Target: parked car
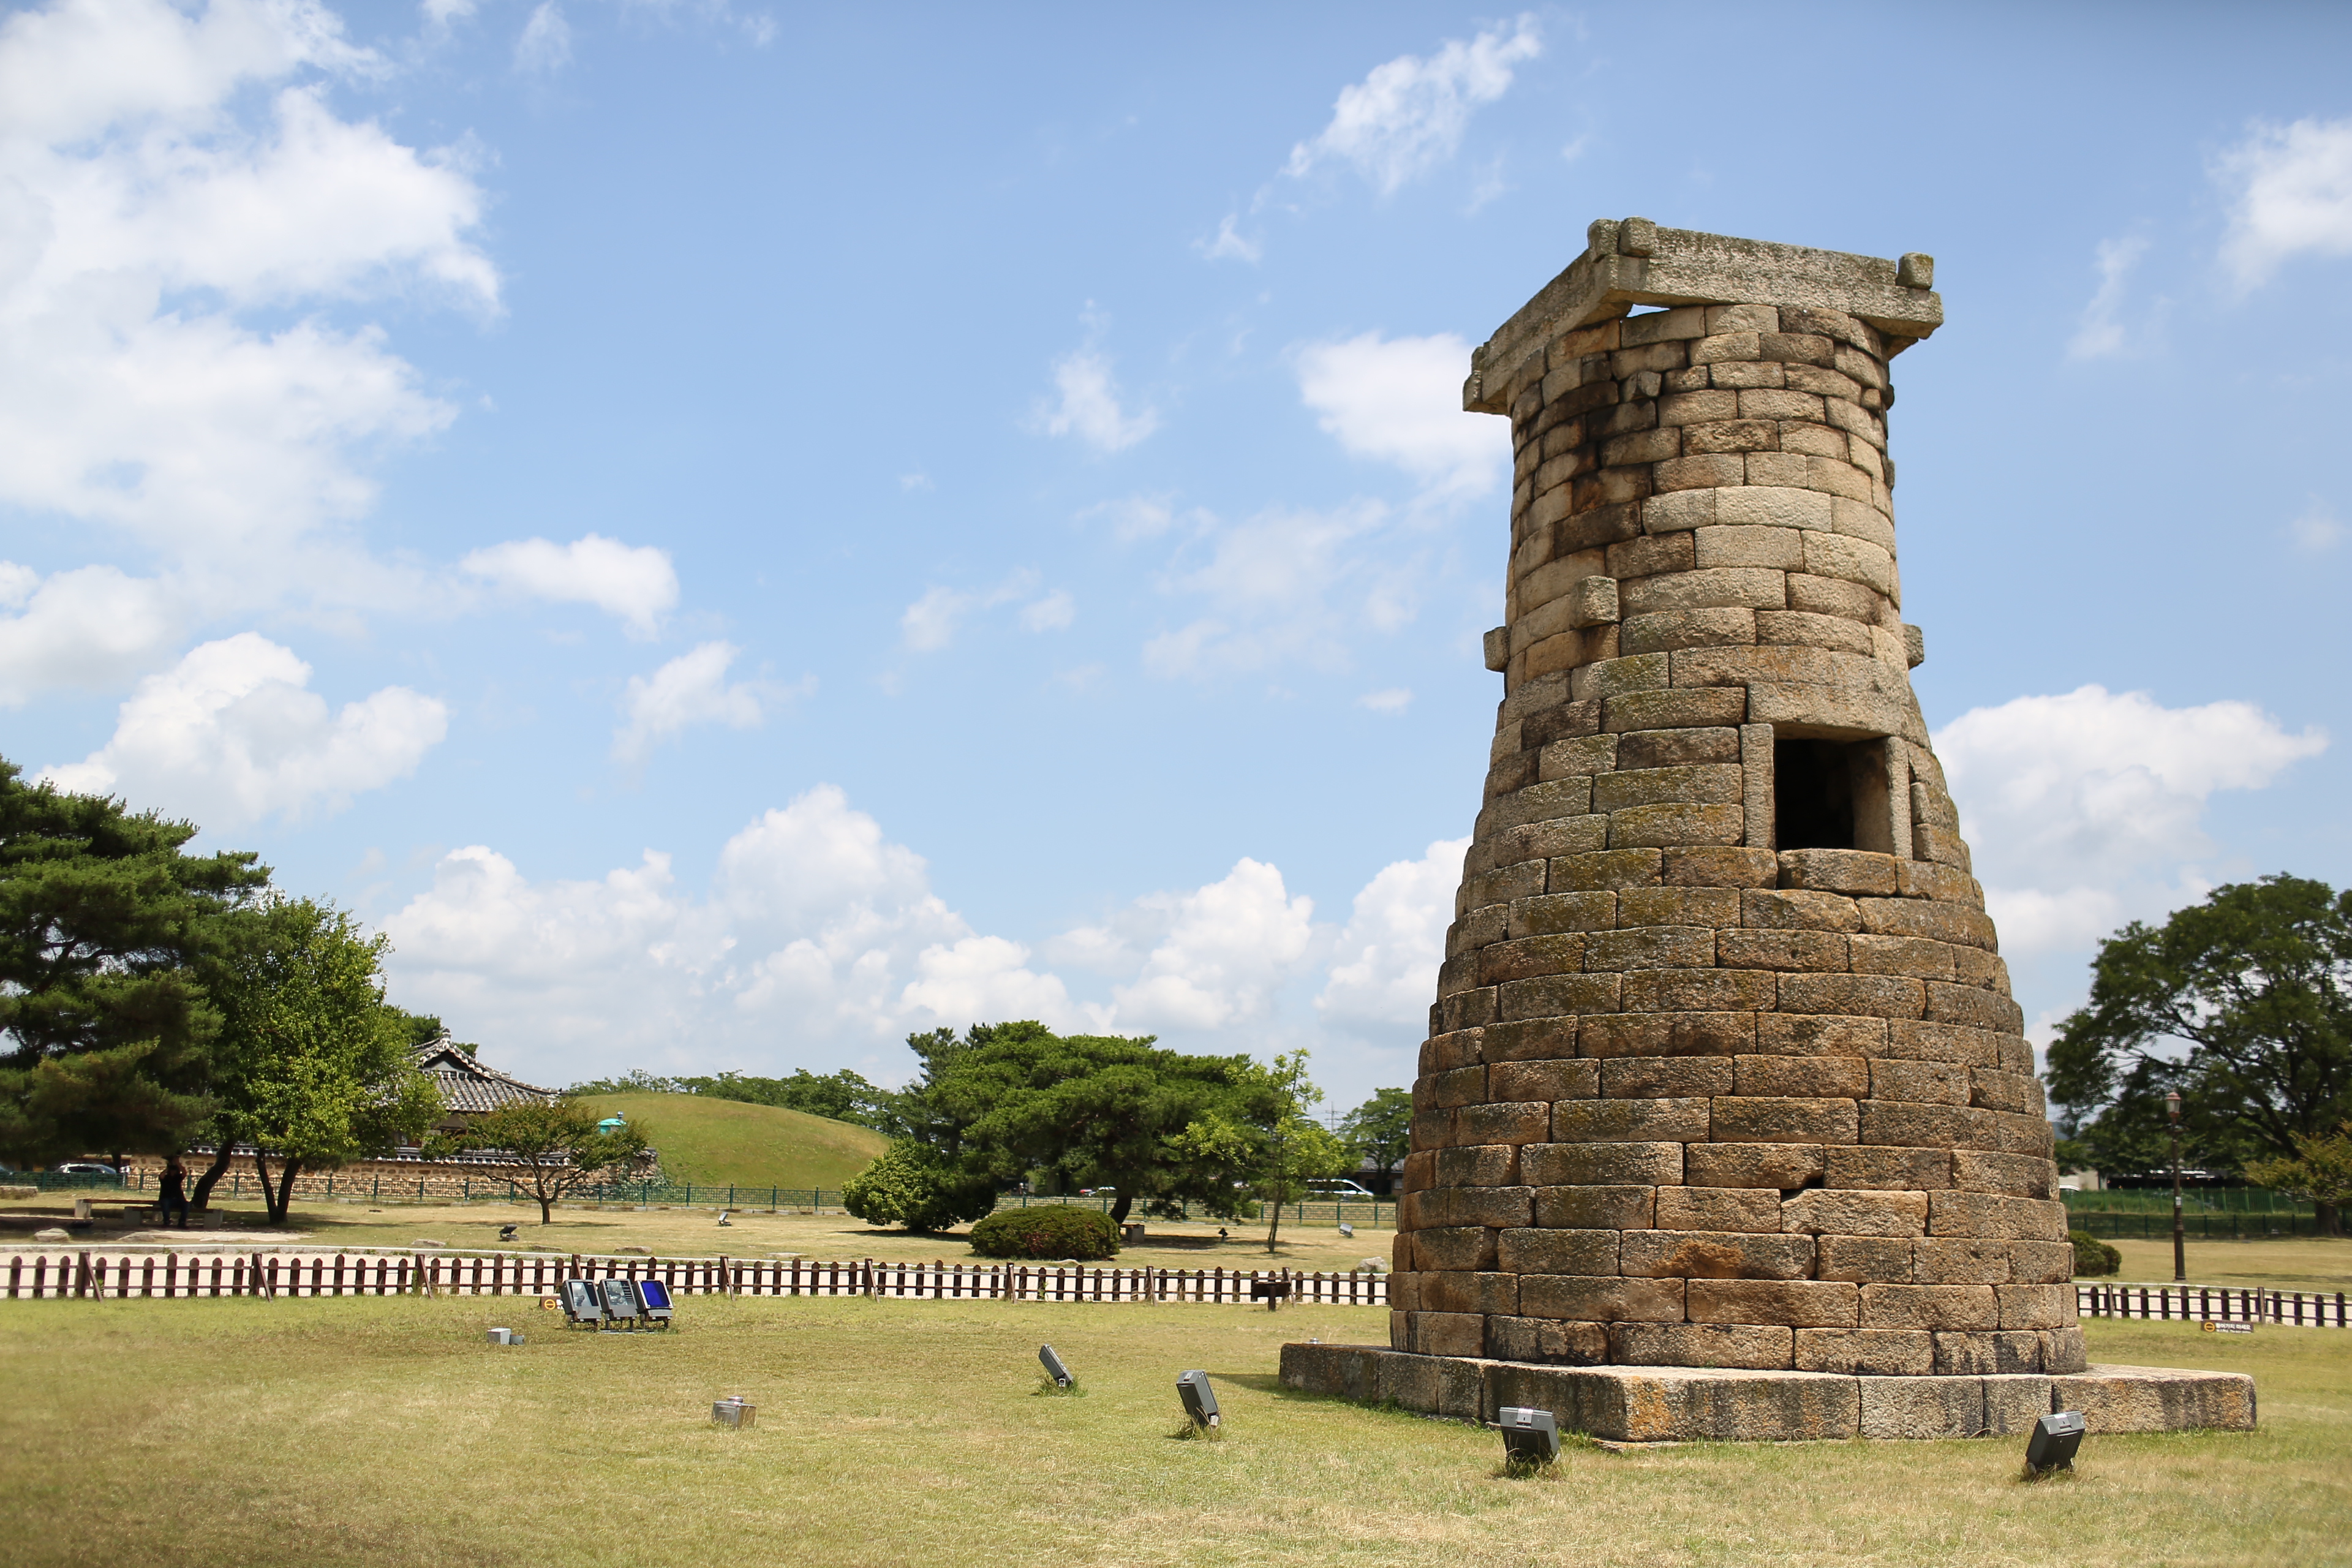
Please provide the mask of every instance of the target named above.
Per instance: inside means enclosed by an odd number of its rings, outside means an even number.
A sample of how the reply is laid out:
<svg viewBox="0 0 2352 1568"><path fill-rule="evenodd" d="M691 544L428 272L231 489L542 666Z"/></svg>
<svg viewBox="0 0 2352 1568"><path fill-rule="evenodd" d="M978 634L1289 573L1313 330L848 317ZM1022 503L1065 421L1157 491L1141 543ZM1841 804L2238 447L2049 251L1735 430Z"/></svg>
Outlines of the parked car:
<svg viewBox="0 0 2352 1568"><path fill-rule="evenodd" d="M120 1173L114 1167L97 1162L66 1162L52 1167L54 1172L61 1173L73 1173L115 1176Z"/></svg>
<svg viewBox="0 0 2352 1568"><path fill-rule="evenodd" d="M1318 1199L1352 1201L1360 1198L1370 1202L1375 1194L1353 1180L1341 1178L1309 1180L1306 1185L1309 1195Z"/></svg>

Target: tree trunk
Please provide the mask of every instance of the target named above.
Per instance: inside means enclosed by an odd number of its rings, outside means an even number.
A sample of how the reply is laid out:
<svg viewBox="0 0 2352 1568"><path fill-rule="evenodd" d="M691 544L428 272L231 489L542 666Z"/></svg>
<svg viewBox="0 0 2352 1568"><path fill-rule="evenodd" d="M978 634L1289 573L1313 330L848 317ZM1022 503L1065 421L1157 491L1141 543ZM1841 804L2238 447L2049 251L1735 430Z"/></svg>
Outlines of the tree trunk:
<svg viewBox="0 0 2352 1568"><path fill-rule="evenodd" d="M2339 1237L2343 1235L2339 1205L2315 1201L2315 1214L2316 1227L2320 1235L2327 1237Z"/></svg>
<svg viewBox="0 0 2352 1568"><path fill-rule="evenodd" d="M1278 1195L1269 1205L1271 1217L1266 1242L1266 1249L1271 1256L1276 1252L1276 1240L1281 1214L1281 1204Z"/></svg>
<svg viewBox="0 0 2352 1568"><path fill-rule="evenodd" d="M280 1185L275 1201L271 1207L272 1224L286 1224L290 1209L291 1188L301 1165L300 1159L289 1157L283 1163Z"/></svg>
<svg viewBox="0 0 2352 1568"><path fill-rule="evenodd" d="M1123 1185L1109 1214L1115 1223L1123 1226L1131 1211L1134 1200L1133 1195Z"/></svg>
<svg viewBox="0 0 2352 1568"><path fill-rule="evenodd" d="M210 1194L220 1179L228 1173L232 1156L231 1152L233 1140L222 1136L212 1163L198 1178L192 1195L192 1209L200 1213L207 1211Z"/></svg>

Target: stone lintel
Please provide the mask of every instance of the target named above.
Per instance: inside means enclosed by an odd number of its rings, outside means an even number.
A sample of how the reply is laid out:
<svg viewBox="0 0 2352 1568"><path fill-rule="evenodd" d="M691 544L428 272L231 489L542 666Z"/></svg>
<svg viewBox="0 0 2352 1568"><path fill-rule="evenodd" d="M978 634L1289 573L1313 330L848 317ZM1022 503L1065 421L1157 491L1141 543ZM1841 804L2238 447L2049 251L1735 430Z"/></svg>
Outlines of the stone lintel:
<svg viewBox="0 0 2352 1568"><path fill-rule="evenodd" d="M2252 1430L2256 1407L2253 1380L2241 1373L2095 1364L2080 1373L1892 1376L1687 1367L1574 1367L1412 1354L1377 1346L1289 1343L1282 1349L1280 1376L1286 1388L1492 1423L1503 1405L1549 1409L1563 1427L1608 1441L1780 1441L2022 1436L2044 1413L2080 1408L2091 1435L2188 1429Z"/></svg>
<svg viewBox="0 0 2352 1568"><path fill-rule="evenodd" d="M1890 353L1932 333L1944 321L1939 295L1930 288L1906 285L1904 263L1886 258L1644 225L1637 241L1623 237L1641 220L1595 223L1590 247L1475 351L1464 405L1468 411L1507 414L1530 355L1538 356L1559 333L1625 314L1635 305L1768 304L1829 309L1860 319L1888 335ZM1627 254L1629 243L1648 253Z"/></svg>

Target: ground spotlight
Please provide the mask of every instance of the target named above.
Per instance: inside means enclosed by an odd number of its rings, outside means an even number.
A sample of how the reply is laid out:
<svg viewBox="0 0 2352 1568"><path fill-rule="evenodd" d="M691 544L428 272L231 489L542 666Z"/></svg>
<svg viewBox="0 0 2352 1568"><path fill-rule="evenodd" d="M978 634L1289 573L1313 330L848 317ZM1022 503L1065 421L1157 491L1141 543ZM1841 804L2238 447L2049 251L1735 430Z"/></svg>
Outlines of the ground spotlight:
<svg viewBox="0 0 2352 1568"><path fill-rule="evenodd" d="M2030 1438L2026 1457L2028 1469L2037 1475L2059 1468L2070 1468L2086 1429L2083 1412L2068 1411L2042 1416L2038 1421Z"/></svg>
<svg viewBox="0 0 2352 1568"><path fill-rule="evenodd" d="M1504 1438L1507 1462L1527 1465L1542 1465L1555 1462L1561 1449L1556 1417L1549 1411L1523 1407L1502 1407L1498 1413L1498 1421Z"/></svg>
<svg viewBox="0 0 2352 1568"><path fill-rule="evenodd" d="M1204 1370L1189 1370L1181 1374L1176 1384L1187 1415L1196 1427L1217 1427L1221 1425L1218 1404Z"/></svg>
<svg viewBox="0 0 2352 1568"><path fill-rule="evenodd" d="M1074 1379L1060 1357L1049 1343L1040 1347L1038 1357L1047 1374L1058 1387L1066 1388L1073 1386Z"/></svg>

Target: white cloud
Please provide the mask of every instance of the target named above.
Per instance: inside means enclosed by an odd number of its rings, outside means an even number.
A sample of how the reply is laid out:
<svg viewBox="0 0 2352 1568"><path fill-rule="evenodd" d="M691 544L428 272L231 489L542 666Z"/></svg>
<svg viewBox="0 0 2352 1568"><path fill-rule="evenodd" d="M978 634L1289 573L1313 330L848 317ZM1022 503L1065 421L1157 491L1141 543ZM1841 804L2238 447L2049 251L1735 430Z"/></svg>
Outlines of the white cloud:
<svg viewBox="0 0 2352 1568"><path fill-rule="evenodd" d="M651 677L631 677L620 703L626 722L615 731L612 755L626 763L642 762L656 744L697 723L721 723L736 729L754 728L763 721L764 706L785 695L768 683L758 681L727 683L726 673L741 650L730 643L707 642L661 666Z"/></svg>
<svg viewBox="0 0 2352 1568"><path fill-rule="evenodd" d="M1392 715L1402 714L1410 705L1413 695L1410 689L1392 688L1365 693L1357 699L1357 705L1375 712Z"/></svg>
<svg viewBox="0 0 2352 1568"><path fill-rule="evenodd" d="M620 618L629 635L641 639L655 636L662 616L677 605L679 583L668 552L654 546L633 546L592 533L563 546L541 538L502 543L470 552L458 563L458 570L514 594L561 603L584 603Z"/></svg>
<svg viewBox="0 0 2352 1568"><path fill-rule="evenodd" d="M2312 554L2324 553L2335 548L2341 541L2346 531L2346 526L2325 501L2314 498L2306 509L2289 524L2290 536L2298 548Z"/></svg>
<svg viewBox="0 0 2352 1568"><path fill-rule="evenodd" d="M1026 568L1013 572L1000 585L985 591L963 591L935 585L905 609L900 618L902 638L908 651L923 653L941 651L950 645L971 613L1027 599L1017 617L1024 630L1039 632L1067 627L1075 618L1075 598L1066 590L1056 590L1030 600L1037 583L1037 573Z"/></svg>
<svg viewBox="0 0 2352 1568"><path fill-rule="evenodd" d="M1158 894L1137 901L1136 911L1159 931L1131 981L1114 988L1110 1020L1124 1029L1216 1029L1266 1015L1276 992L1307 956L1314 937L1311 898L1289 896L1278 868L1244 857L1224 879L1183 895Z"/></svg>
<svg viewBox="0 0 2352 1568"><path fill-rule="evenodd" d="M455 22L472 18L478 8L478 0L422 0L422 9L429 30L445 31Z"/></svg>
<svg viewBox="0 0 2352 1568"><path fill-rule="evenodd" d="M111 566L89 566L41 577L28 568L0 562L0 607L20 613L0 616L0 707L15 707L51 689L114 688L163 658L185 621L181 607L164 587L153 580L130 577Z"/></svg>
<svg viewBox="0 0 2352 1568"><path fill-rule="evenodd" d="M1479 33L1469 44L1450 39L1432 57L1402 56L1374 68L1362 82L1341 89L1330 121L1316 139L1294 147L1286 173L1301 177L1329 158L1344 159L1385 196L1455 153L1474 110L1501 98L1512 83L1514 66L1541 54L1540 32L1532 16L1521 16L1507 36L1501 27Z"/></svg>
<svg viewBox="0 0 2352 1568"><path fill-rule="evenodd" d="M2231 224L2220 257L2242 289L2263 284L2282 263L2298 255L2352 256L2352 118L2326 121L2306 117L2286 125L2257 121L2244 141L2223 153L2214 163L2213 174L2230 193Z"/></svg>
<svg viewBox="0 0 2352 1568"><path fill-rule="evenodd" d="M1433 842L1420 859L1394 862L1377 874L1356 897L1350 920L1339 936L1325 985L1315 1004L1326 1019L1361 1028L1418 1034L1435 997L1436 981L1469 838Z"/></svg>
<svg viewBox="0 0 2352 1568"><path fill-rule="evenodd" d="M148 678L121 707L117 731L107 745L80 763L49 768L40 775L75 792L123 794L140 806L154 805L213 826L227 826L279 813L290 817L339 809L352 796L407 776L447 731L447 710L442 702L403 687L385 688L331 714L325 700L307 689L312 669L289 649L251 632L196 647L170 671Z"/></svg>
<svg viewBox="0 0 2352 1568"><path fill-rule="evenodd" d="M498 310L499 275L473 241L485 198L456 153L419 153L371 121L344 120L327 104L322 78L379 73L385 62L344 42L337 16L308 0L215 0L185 10L160 0L62 0L0 21L0 506L125 529L168 562L188 602L234 613L297 592L339 605L382 604L396 576L320 531L373 505L370 456L442 429L455 416L373 328L332 325L318 307L392 295Z"/></svg>
<svg viewBox="0 0 2352 1568"><path fill-rule="evenodd" d="M524 74L551 74L570 62L572 56L572 30L556 0L543 0L532 10L514 48L514 68Z"/></svg>
<svg viewBox="0 0 2352 1568"><path fill-rule="evenodd" d="M1019 616L1023 628L1032 632L1063 629L1073 624L1075 617L1075 600L1066 590L1056 590L1023 607Z"/></svg>
<svg viewBox="0 0 2352 1568"><path fill-rule="evenodd" d="M2195 882L2194 862L2211 849L2200 824L2206 803L2215 792L2264 788L2293 763L2325 751L2327 738L2315 726L2294 734L2252 703L2227 700L2182 709L2165 709L2143 692L2115 694L2093 684L2062 696L2023 697L1994 708L1972 710L1935 733L1935 746L1963 813L1963 825L2010 952L2031 952L2032 942L2081 942L2113 923L2118 911Z"/></svg>
<svg viewBox="0 0 2352 1568"><path fill-rule="evenodd" d="M1197 242L1195 247L1209 260L1237 259L1255 264L1262 258L1263 244L1242 236L1236 230L1237 214L1228 214L1222 220L1217 233L1212 239Z"/></svg>
<svg viewBox="0 0 2352 1568"><path fill-rule="evenodd" d="M977 600L975 595L935 585L907 608L901 615L901 631L906 645L911 651L929 652L944 649L952 641L960 618Z"/></svg>
<svg viewBox="0 0 2352 1568"><path fill-rule="evenodd" d="M1077 513L1079 521L1108 521L1116 538L1127 542L1157 536L1166 531L1175 521L1171 497L1139 495L1098 503Z"/></svg>
<svg viewBox="0 0 2352 1568"><path fill-rule="evenodd" d="M1055 362L1054 369L1058 405L1040 407L1039 416L1045 433L1056 437L1074 435L1103 452L1116 452L1136 445L1158 429L1158 415L1148 407L1130 415L1122 409L1108 357L1089 347L1076 351Z"/></svg>
<svg viewBox="0 0 2352 1568"><path fill-rule="evenodd" d="M2126 349L2126 332L2119 318L2128 276L2148 247L2143 237L2102 240L2095 248L2096 266L2101 283L2083 313L2078 328L2068 346L2068 357L2076 361L2120 355Z"/></svg>
<svg viewBox="0 0 2352 1568"><path fill-rule="evenodd" d="M1423 483L1433 496L1470 497L1488 493L1509 464L1508 432L1489 417L1466 414L1461 409L1461 386L1469 366L1470 345L1452 333L1383 341L1376 331L1340 342L1310 344L1297 353L1297 367L1302 400L1318 414L1319 426L1351 454L1397 465Z"/></svg>
<svg viewBox="0 0 2352 1568"><path fill-rule="evenodd" d="M1410 620L1418 605L1410 568L1381 562L1361 542L1388 522L1387 510L1375 502L1360 501L1327 511L1274 509L1231 527L1210 523L1161 580L1162 590L1206 598L1209 612L1177 629L1149 638L1142 650L1146 670L1161 677L1202 676L1258 670L1295 659L1326 670L1344 668L1349 660L1348 637L1360 625L1387 632Z"/></svg>

